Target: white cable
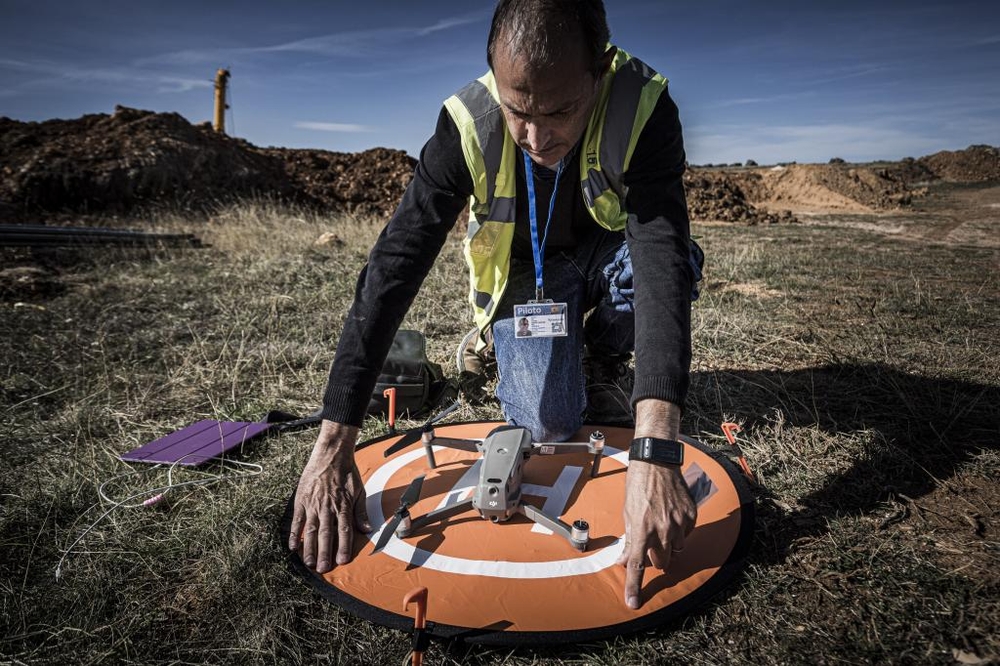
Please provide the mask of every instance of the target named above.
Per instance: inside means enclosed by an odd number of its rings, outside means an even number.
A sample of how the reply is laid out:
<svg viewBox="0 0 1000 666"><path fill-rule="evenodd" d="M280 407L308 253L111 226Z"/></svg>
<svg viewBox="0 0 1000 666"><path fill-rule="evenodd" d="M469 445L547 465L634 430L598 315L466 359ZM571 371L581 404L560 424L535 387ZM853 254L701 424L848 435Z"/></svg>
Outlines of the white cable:
<svg viewBox="0 0 1000 666"><path fill-rule="evenodd" d="M159 499L173 488L182 485L194 484L191 481L180 484L173 484L173 472L182 461L176 461L167 468L167 483L160 498L150 498L136 504L124 504L128 499L118 501L109 496L105 491L108 486L119 480L161 468L163 464L158 464L144 471L135 470L120 474L105 481L98 488L98 494L103 501L127 508L137 508L141 506L150 506L157 503L151 500ZM230 474L221 475L217 474L211 475L211 478L194 480L202 482L206 485L235 477L254 476L261 474L263 470L261 465L233 460L220 459L219 461L224 468L226 462L240 467L249 468L254 471L236 475ZM209 472L196 469L187 470L209 476ZM139 495L155 492L151 490L144 491Z"/></svg>
<svg viewBox="0 0 1000 666"><path fill-rule="evenodd" d="M55 569L55 579L59 580L61 573L61 566L76 545L101 522L117 508L137 508L143 506L151 506L159 502L167 493L176 488L191 486L211 485L226 480L235 480L260 475L264 468L258 464L231 460L219 459L219 463L224 468L229 463L245 468L250 468L249 472L213 475L209 478L195 479L177 483L173 483L173 470L181 461L172 463L167 471L167 485L143 490L116 501L111 499L104 491L107 485L117 480L143 473L136 471L120 474L102 483L98 488L98 493L102 501L112 502L112 506L83 530L63 553ZM146 495L151 495L146 500L133 504L128 503ZM146 471L152 471L163 466L158 464ZM200 470L190 470L205 474L209 474Z"/></svg>

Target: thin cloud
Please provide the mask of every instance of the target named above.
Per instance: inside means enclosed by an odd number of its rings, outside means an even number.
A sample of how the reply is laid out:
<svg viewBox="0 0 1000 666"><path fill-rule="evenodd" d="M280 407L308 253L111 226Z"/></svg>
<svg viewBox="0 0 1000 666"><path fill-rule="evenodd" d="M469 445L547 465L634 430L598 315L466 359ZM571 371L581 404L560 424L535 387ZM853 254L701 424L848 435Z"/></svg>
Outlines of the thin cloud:
<svg viewBox="0 0 1000 666"><path fill-rule="evenodd" d="M389 77L406 77L425 74L445 69L454 64L456 57L452 56L431 56L409 61L405 64L390 63L391 66L360 69L360 68L337 72L338 77L349 80L370 79ZM481 60L483 70L487 67L485 56L481 56L478 50L473 53L462 55L470 62Z"/></svg>
<svg viewBox="0 0 1000 666"><path fill-rule="evenodd" d="M857 65L838 67L804 67L781 71L779 76L763 76L759 77L762 82L777 85L788 86L792 85L800 87L807 86L820 86L835 82L850 80L894 71L897 68L879 64L863 63Z"/></svg>
<svg viewBox="0 0 1000 666"><path fill-rule="evenodd" d="M10 69L44 75L48 77L44 79L34 79L23 85L34 88L60 84L67 81L85 84L103 84L126 85L143 88L153 88L160 93L181 93L196 89L212 87L213 83L207 79L198 79L165 75L134 68L78 67L46 60L30 61L7 59L0 59L0 68Z"/></svg>
<svg viewBox="0 0 1000 666"><path fill-rule="evenodd" d="M0 68L10 69L22 71L40 71L40 65L26 61L17 60L5 58L0 58Z"/></svg>
<svg viewBox="0 0 1000 666"><path fill-rule="evenodd" d="M350 57L357 58L369 56L378 44L398 42L413 34L413 29L391 28L337 33L305 38L282 43L263 46L198 49L190 49L143 58L136 61L139 65L195 65L207 62L232 62L244 57L264 54L295 53L333 57Z"/></svg>
<svg viewBox="0 0 1000 666"><path fill-rule="evenodd" d="M841 113L866 114L870 116L877 114L890 119L895 126L902 122L912 122L938 124L948 121L964 122L977 116L995 119L1000 117L1000 99L985 92L968 93L959 87L938 89L938 98L909 101L904 105L894 102L887 102L844 105Z"/></svg>
<svg viewBox="0 0 1000 666"><path fill-rule="evenodd" d="M187 65L224 60L230 61L241 56L280 53L303 53L314 55L361 58L370 56L386 47L396 47L402 42L463 26L483 20L484 12L478 12L442 19L428 26L412 27L380 28L348 31L303 38L283 43L261 46L203 49L190 49L139 59L138 64L164 64Z"/></svg>
<svg viewBox="0 0 1000 666"><path fill-rule="evenodd" d="M862 66L857 68L846 68L839 73L832 74L824 78L809 79L809 83L816 85L858 78L891 71L895 68L887 66Z"/></svg>
<svg viewBox="0 0 1000 666"><path fill-rule="evenodd" d="M157 92L166 93L178 93L211 87L214 83L207 79L198 79L160 75L137 70L126 70L106 68L95 68L93 69L69 69L63 72L64 77L76 81L155 86Z"/></svg>
<svg viewBox="0 0 1000 666"><path fill-rule="evenodd" d="M714 161L733 162L753 159L763 164L792 161L807 162L824 162L833 157L839 157L852 161L869 161L881 159L896 159L908 155L918 156L938 149L942 140L918 131L908 131L889 127L882 123L866 124L835 124L752 126L733 125L708 128L691 128L686 134L686 142L692 163L699 163L700 155L711 155Z"/></svg>
<svg viewBox="0 0 1000 666"><path fill-rule="evenodd" d="M726 108L730 107L760 104L765 104L777 102L786 102L791 100L809 97L814 97L817 93L810 91L795 93L785 93L768 96L757 97L735 98L721 101L708 105L711 108Z"/></svg>
<svg viewBox="0 0 1000 666"><path fill-rule="evenodd" d="M207 79L198 79L171 77L162 76L158 79L161 84L157 91L163 93L180 93L198 89L209 88L215 84Z"/></svg>
<svg viewBox="0 0 1000 666"><path fill-rule="evenodd" d="M311 121L299 121L293 124L295 128L329 132L352 133L359 133L374 132L375 128L366 125L347 123L319 122Z"/></svg>
<svg viewBox="0 0 1000 666"><path fill-rule="evenodd" d="M478 13L462 17L458 17L442 20L431 26L419 30L416 34L419 36L425 36L440 31L471 24L479 21L486 15L483 13Z"/></svg>
<svg viewBox="0 0 1000 666"><path fill-rule="evenodd" d="M336 56L361 56L371 51L374 45L403 39L419 32L412 28L382 28L369 30L344 32L307 38L270 46L235 49L232 52L252 54L257 53L289 52Z"/></svg>

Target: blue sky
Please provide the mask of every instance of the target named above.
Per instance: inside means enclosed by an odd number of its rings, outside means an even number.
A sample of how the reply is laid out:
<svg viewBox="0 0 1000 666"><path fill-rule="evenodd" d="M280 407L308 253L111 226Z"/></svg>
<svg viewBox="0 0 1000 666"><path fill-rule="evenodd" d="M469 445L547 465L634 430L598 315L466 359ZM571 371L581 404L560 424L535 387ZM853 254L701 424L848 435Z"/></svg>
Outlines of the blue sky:
<svg viewBox="0 0 1000 666"><path fill-rule="evenodd" d="M176 111L193 122L211 119L213 75L220 65L232 70L230 130L255 144L354 151L376 146L401 148L416 156L433 128L442 99L485 70L485 45L493 2L421 1L193 2L0 0L0 114L20 120L78 117L87 113L110 113L116 104L160 111ZM727 0L680 3L606 0L612 41L666 75L681 112L689 161L697 164L727 162L825 162L835 155L851 161L913 157L977 143L1000 144L1000 2L856 2L739 2Z"/></svg>

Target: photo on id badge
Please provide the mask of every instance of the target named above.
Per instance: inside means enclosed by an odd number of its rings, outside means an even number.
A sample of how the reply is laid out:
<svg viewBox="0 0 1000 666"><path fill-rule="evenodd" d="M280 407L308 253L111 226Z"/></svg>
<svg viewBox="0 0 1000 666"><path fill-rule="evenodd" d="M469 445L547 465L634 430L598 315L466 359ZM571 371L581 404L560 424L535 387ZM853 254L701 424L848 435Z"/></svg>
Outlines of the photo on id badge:
<svg viewBox="0 0 1000 666"><path fill-rule="evenodd" d="M514 310L515 332L515 338L542 337L558 337L567 335L567 303L543 302L541 303L530 303L522 305L515 305Z"/></svg>

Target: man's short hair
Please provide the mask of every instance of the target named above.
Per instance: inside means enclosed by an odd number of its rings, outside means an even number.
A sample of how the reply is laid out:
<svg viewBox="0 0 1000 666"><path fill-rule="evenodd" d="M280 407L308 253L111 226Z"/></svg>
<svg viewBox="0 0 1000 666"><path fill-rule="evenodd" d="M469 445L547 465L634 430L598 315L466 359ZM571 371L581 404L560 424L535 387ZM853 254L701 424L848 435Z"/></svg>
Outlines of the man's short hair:
<svg viewBox="0 0 1000 666"><path fill-rule="evenodd" d="M553 65L560 58L567 36L575 34L581 37L589 69L596 76L601 73L603 56L606 51L610 36L602 0L499 0L493 18L487 46L487 60L491 70L498 43L508 50L509 56L524 58L529 68L536 70Z"/></svg>

